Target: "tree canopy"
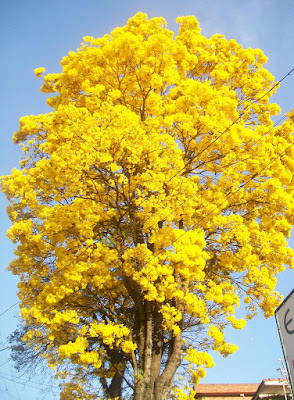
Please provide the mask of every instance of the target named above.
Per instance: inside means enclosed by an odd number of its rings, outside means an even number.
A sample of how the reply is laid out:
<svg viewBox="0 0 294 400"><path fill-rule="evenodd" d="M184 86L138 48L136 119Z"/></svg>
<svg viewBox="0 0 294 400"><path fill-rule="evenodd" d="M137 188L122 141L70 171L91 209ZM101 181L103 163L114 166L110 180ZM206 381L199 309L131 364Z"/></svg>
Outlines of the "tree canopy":
<svg viewBox="0 0 294 400"><path fill-rule="evenodd" d="M263 67L267 60L260 49L245 49L235 41L218 34L208 38L202 35L196 17L178 17L179 31L175 38L163 18L148 19L144 13L137 13L127 24L100 38L85 37L81 47L61 60L61 73L45 74L41 90L52 95L46 100L52 111L42 115L21 117L19 130L13 134L14 143L21 143L24 155L20 168L2 178L2 189L10 201L8 213L13 223L7 234L17 246L9 270L20 278L18 295L21 301L21 315L26 325L23 331L23 341L48 362L65 381L61 400L98 398L146 400L193 399L193 386L205 373L203 368L213 366L210 349L227 356L238 348L225 340L224 329L228 324L240 330L260 307L268 318L282 299L275 291L276 275L287 265L293 266L293 251L286 245L294 217L294 158L293 135L294 113L290 112L282 124L275 126L271 118L281 111L270 99L277 87L273 76ZM185 381L191 390L185 394L185 388L173 387L177 370L185 375ZM235 311L244 302L247 310L243 319L236 318ZM97 381L101 388L101 394L90 388ZM43 76L45 68L36 68L36 76Z"/></svg>

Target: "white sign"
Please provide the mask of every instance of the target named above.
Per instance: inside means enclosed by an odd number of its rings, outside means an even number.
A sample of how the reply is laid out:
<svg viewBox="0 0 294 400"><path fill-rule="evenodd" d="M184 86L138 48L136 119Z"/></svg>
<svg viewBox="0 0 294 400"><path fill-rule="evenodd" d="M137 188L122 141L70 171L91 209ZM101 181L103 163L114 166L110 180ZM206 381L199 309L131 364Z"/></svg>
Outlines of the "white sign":
<svg viewBox="0 0 294 400"><path fill-rule="evenodd" d="M287 367L293 393L294 373L294 289L285 299L280 306L276 309L275 314L277 324L281 342Z"/></svg>

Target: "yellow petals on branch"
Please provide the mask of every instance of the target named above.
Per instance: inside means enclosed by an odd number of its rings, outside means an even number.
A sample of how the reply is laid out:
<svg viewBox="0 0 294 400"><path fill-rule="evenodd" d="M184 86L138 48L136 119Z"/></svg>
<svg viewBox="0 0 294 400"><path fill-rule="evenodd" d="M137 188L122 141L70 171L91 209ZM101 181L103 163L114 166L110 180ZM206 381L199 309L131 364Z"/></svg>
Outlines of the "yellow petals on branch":
<svg viewBox="0 0 294 400"><path fill-rule="evenodd" d="M45 71L45 68L41 67L37 68L34 70L34 72L36 76L37 77L41 77Z"/></svg>
<svg viewBox="0 0 294 400"><path fill-rule="evenodd" d="M232 354L237 351L238 347L238 346L228 343L225 341L224 334L217 326L211 325L210 326L208 330L208 335L212 338L214 343L212 347L213 349L221 354L226 357L230 354Z"/></svg>

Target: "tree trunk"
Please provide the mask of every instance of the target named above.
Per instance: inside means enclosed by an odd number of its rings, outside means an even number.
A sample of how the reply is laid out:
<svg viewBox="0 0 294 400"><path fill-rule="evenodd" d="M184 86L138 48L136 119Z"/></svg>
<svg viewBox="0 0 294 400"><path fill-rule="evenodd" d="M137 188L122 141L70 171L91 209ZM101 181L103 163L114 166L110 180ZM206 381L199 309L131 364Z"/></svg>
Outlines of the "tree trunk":
<svg viewBox="0 0 294 400"><path fill-rule="evenodd" d="M163 381L159 381L151 382L145 385L143 381L141 385L136 385L136 387L133 399L136 400L169 400L172 387L173 377L172 379Z"/></svg>
<svg viewBox="0 0 294 400"><path fill-rule="evenodd" d="M159 377L157 373L158 369L158 365L153 364L153 368L151 368L151 371L146 371L147 375L143 374L143 379L139 380L135 385L134 400L168 400L170 396L174 376L177 370L181 363L181 353L182 337L181 333L174 338L172 346L170 355L166 364L165 368ZM144 375L148 377L150 379L144 379ZM154 371L156 371L156 378L154 375Z"/></svg>

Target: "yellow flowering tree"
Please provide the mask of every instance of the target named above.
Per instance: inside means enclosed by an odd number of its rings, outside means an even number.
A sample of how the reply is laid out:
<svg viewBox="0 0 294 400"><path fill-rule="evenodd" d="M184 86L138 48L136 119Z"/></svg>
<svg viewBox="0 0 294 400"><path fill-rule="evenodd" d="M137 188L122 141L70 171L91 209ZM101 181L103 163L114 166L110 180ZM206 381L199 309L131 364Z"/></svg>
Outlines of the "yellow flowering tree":
<svg viewBox="0 0 294 400"><path fill-rule="evenodd" d="M19 130L13 136L14 142L21 144L24 153L21 168L2 178L2 189L10 201L8 212L13 224L7 235L18 246L9 270L20 278L19 291L22 318L26 323L22 340L49 363L66 381L61 398L93 398L86 385L93 380L99 381L105 399L166 400L170 397L175 373L182 364L189 378L190 389L205 373L203 368L214 366L208 351L212 349L226 356L236 350L236 346L226 342L223 329L228 325L241 330L246 321L235 317L235 310L244 299L249 319L259 306L268 318L281 300L275 290L276 276L287 264L293 267L293 254L287 243L294 216L294 156L293 137L294 113L290 112L282 125L275 127L271 117L279 113L279 107L269 101L275 87L273 76L264 68L266 58L260 49L244 49L237 42L218 35L207 38L202 36L197 20L191 16L178 18L179 32L175 38L163 18L148 19L144 13L138 13L124 26L101 38L85 37L80 49L62 58L62 72L44 75L43 92L53 94L46 100L52 111L43 115L21 117ZM193 398L193 394L174 388L172 397L181 399ZM45 73L42 67L34 71L39 78Z"/></svg>

